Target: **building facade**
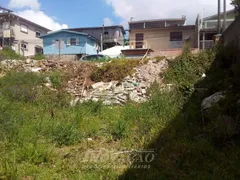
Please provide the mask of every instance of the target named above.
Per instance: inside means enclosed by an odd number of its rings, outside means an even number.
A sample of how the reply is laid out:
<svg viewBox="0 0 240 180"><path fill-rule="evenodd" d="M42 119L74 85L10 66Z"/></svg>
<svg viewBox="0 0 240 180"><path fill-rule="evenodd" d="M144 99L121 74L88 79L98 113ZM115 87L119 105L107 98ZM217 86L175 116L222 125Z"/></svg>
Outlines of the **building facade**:
<svg viewBox="0 0 240 180"><path fill-rule="evenodd" d="M84 55L88 55L97 54L99 51L99 44L98 40L91 36L85 33L78 32L66 30L59 30L61 31L57 31L49 33L40 37L41 38L43 39L43 49L44 55L66 55L77 57L79 58Z"/></svg>
<svg viewBox="0 0 240 180"><path fill-rule="evenodd" d="M221 33L220 34L224 31L223 29L224 17L224 13L221 13L220 16L220 31L219 33L218 26L218 15L216 14L212 16L206 17L202 19L201 20L199 16L197 19L197 24L195 24L199 26L199 48L202 49L207 49L213 47L214 43L214 38L217 34ZM234 9L226 12L226 28L233 22L236 16L235 10Z"/></svg>
<svg viewBox="0 0 240 180"><path fill-rule="evenodd" d="M167 19L153 20L137 21L133 21L129 22L130 34L129 33L130 43L130 49L151 49L154 51L168 49L177 49L182 48L186 42L191 48L195 48L195 34L196 32L195 25L187 26L185 24L186 18L184 17L179 19Z"/></svg>
<svg viewBox="0 0 240 180"><path fill-rule="evenodd" d="M43 44L41 39L38 37L40 36L48 33L50 30L46 28L27 20L16 15L9 11L10 12L4 12L0 13L0 46L3 47L10 47L18 53L25 56L34 56L35 54L42 53Z"/></svg>
<svg viewBox="0 0 240 180"><path fill-rule="evenodd" d="M103 26L101 27L95 27L81 28L77 28L69 29L67 30L73 31L86 33L92 36L98 40L100 43L101 41L101 37L102 35L103 45L103 49L111 48L112 47L116 45L120 45L123 46L124 44L124 38L125 32L123 26Z"/></svg>

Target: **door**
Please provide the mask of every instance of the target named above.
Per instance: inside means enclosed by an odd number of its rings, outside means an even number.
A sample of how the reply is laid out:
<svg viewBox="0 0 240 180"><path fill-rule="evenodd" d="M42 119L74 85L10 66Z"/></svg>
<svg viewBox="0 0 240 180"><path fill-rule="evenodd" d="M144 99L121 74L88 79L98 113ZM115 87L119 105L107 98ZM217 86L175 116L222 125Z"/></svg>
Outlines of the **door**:
<svg viewBox="0 0 240 180"><path fill-rule="evenodd" d="M142 33L138 33L138 35L137 33L135 37L136 41L136 48L138 49L143 48L144 34Z"/></svg>

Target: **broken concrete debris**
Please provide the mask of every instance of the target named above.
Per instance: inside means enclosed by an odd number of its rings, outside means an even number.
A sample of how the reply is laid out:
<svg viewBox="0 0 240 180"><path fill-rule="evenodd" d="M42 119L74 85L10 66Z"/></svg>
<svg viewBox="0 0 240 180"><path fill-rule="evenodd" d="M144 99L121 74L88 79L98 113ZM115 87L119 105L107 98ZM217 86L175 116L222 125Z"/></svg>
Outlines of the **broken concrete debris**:
<svg viewBox="0 0 240 180"><path fill-rule="evenodd" d="M125 77L122 81L100 82L93 83L89 78L91 73L94 68L102 65L104 63L87 63L63 61L59 61L43 60L39 61L28 59L26 60L5 60L0 62L1 67L7 70L12 70L29 72L40 73L48 72L57 70L58 71L63 71L72 74L70 78L66 83L64 87L66 92L72 95L73 99L70 104L74 106L79 102L90 101L88 100L97 101L102 101L106 105L110 105L114 104L118 105L122 105L128 101L128 100L140 103L144 102L148 99L147 90L155 81L162 85L162 78L160 75L168 66L168 61L164 60L157 62L153 60L149 60L147 63L135 68L135 73L130 76ZM52 84L50 78L46 78L46 82L45 86L52 90Z"/></svg>
<svg viewBox="0 0 240 180"><path fill-rule="evenodd" d="M136 73L131 76L125 77L121 82L115 81L108 82L106 83L102 82L98 82L91 85L91 89L84 91L84 95L80 96L80 97L76 94L77 97L74 102L75 105L77 100L81 102L92 100L93 101L102 101L104 105L109 105L113 104L122 105L128 100L139 103L145 102L148 99L147 94L147 90L151 85L151 84L155 82L162 83L162 80L159 74L164 71L168 66L166 59L162 61L157 63L150 60L148 63L136 68L135 69ZM170 85L166 87L169 89L171 87Z"/></svg>

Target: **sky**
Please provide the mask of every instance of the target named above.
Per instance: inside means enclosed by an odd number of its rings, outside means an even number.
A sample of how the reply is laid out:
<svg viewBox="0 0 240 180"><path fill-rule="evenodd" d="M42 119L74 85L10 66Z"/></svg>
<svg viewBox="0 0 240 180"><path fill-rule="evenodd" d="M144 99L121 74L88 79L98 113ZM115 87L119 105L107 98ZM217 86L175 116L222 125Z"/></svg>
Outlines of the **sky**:
<svg viewBox="0 0 240 180"><path fill-rule="evenodd" d="M52 30L57 30L67 28L88 27L116 25L124 25L125 28L128 28L128 21L132 18L135 20L151 19L172 18L181 18L183 15L187 17L187 24L194 24L198 13L204 17L218 13L217 12L217 0L140 0L1 0L0 6L6 7L14 11L15 14L41 25ZM227 0L227 10L234 8L230 4L231 0Z"/></svg>

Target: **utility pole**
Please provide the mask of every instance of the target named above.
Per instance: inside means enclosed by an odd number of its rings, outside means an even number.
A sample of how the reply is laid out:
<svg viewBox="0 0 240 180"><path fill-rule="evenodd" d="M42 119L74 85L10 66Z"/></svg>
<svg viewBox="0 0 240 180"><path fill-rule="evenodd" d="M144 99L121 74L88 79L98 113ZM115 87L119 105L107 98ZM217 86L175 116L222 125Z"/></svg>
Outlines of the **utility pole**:
<svg viewBox="0 0 240 180"><path fill-rule="evenodd" d="M59 62L61 59L61 40L58 40L58 44L59 52Z"/></svg>
<svg viewBox="0 0 240 180"><path fill-rule="evenodd" d="M103 34L101 32L101 53L103 50Z"/></svg>
<svg viewBox="0 0 240 180"><path fill-rule="evenodd" d="M221 0L218 0L218 32L220 35L221 31L221 20L220 16L221 10Z"/></svg>
<svg viewBox="0 0 240 180"><path fill-rule="evenodd" d="M223 31L227 30L226 29L226 21L227 17L226 10L226 0L224 0L224 16L223 27Z"/></svg>

